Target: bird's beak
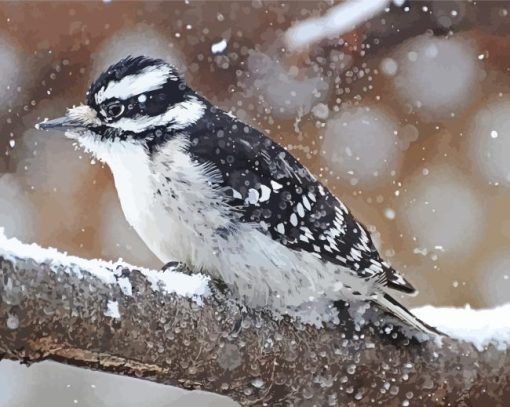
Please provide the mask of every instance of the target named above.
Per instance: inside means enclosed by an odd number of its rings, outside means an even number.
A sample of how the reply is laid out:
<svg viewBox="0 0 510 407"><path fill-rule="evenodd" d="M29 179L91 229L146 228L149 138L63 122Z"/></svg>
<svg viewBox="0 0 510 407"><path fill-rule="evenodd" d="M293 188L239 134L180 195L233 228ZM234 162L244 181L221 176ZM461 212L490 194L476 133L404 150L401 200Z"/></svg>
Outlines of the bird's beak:
<svg viewBox="0 0 510 407"><path fill-rule="evenodd" d="M102 125L100 120L99 120L95 111L86 105L81 105L75 107L69 108L65 116L51 120L46 120L36 125L36 128L46 130L57 130L65 132L73 133L73 130L79 132L90 127Z"/></svg>
<svg viewBox="0 0 510 407"><path fill-rule="evenodd" d="M36 125L36 128L46 130L50 130L50 129L54 130L65 131L73 129L81 128L85 127L83 123L77 120L66 115L65 116L50 120L46 120Z"/></svg>

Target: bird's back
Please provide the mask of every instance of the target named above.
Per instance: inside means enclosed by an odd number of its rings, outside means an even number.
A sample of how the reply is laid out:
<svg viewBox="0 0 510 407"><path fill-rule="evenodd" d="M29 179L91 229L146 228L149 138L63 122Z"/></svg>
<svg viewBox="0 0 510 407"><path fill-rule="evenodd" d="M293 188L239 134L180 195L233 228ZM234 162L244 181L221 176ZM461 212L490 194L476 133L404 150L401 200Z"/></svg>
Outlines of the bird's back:
<svg viewBox="0 0 510 407"><path fill-rule="evenodd" d="M214 167L222 177L216 186L226 192L228 204L237 211L237 222L253 224L257 229L288 249L311 254L324 262L331 263L351 271L358 278L386 287L408 293L416 290L380 257L366 228L356 220L344 204L337 198L283 147L252 127L245 124L216 108L207 109L207 116L190 129L190 152L198 164Z"/></svg>

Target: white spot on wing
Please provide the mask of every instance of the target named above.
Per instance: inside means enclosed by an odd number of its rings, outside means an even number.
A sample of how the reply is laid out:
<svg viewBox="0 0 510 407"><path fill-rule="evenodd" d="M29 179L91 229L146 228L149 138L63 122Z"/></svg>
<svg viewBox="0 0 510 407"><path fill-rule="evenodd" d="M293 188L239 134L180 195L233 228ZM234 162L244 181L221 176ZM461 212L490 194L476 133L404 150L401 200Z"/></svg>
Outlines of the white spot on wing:
<svg viewBox="0 0 510 407"><path fill-rule="evenodd" d="M260 202L264 202L266 201L270 198L271 190L270 188L263 184L260 185L261 195L259 199Z"/></svg>
<svg viewBox="0 0 510 407"><path fill-rule="evenodd" d="M372 263L369 267L369 269L375 272L375 273L379 273L383 271L383 269L381 265L377 263L375 263L372 259Z"/></svg>
<svg viewBox="0 0 510 407"><path fill-rule="evenodd" d="M250 188L248 192L248 196L246 200L248 203L254 205L258 203L259 199L259 193L256 189Z"/></svg>
<svg viewBox="0 0 510 407"><path fill-rule="evenodd" d="M400 274L396 273L394 273L392 277L392 281L397 284L402 285L407 285L406 281L403 278Z"/></svg>
<svg viewBox="0 0 510 407"><path fill-rule="evenodd" d="M275 191L275 192L279 190L284 186L282 185L277 182L273 180L270 180L273 191Z"/></svg>
<svg viewBox="0 0 510 407"><path fill-rule="evenodd" d="M238 199L242 199L242 195L237 190L233 189L232 190L233 198Z"/></svg>
<svg viewBox="0 0 510 407"><path fill-rule="evenodd" d="M310 211L311 209L311 205L307 197L305 196L302 197L303 203L306 209Z"/></svg>
<svg viewBox="0 0 510 407"><path fill-rule="evenodd" d="M293 226L297 226L298 222L298 221L297 217L295 213L292 213L290 217L290 222Z"/></svg>
<svg viewBox="0 0 510 407"><path fill-rule="evenodd" d="M352 248L350 253L351 253L352 258L355 260L361 260L362 256L360 251L354 248Z"/></svg>
<svg viewBox="0 0 510 407"><path fill-rule="evenodd" d="M298 203L297 206L297 211L299 215L299 216L303 218L305 214L304 211L303 205L300 203Z"/></svg>
<svg viewBox="0 0 510 407"><path fill-rule="evenodd" d="M314 239L312 233L308 227L304 226L300 227L300 228L305 234L308 238L313 240Z"/></svg>
<svg viewBox="0 0 510 407"><path fill-rule="evenodd" d="M342 224L336 219L335 219L333 223L335 229L332 230L332 234L336 236L345 232Z"/></svg>
<svg viewBox="0 0 510 407"><path fill-rule="evenodd" d="M285 229L283 223L279 223L276 228L277 232L281 234L285 234Z"/></svg>

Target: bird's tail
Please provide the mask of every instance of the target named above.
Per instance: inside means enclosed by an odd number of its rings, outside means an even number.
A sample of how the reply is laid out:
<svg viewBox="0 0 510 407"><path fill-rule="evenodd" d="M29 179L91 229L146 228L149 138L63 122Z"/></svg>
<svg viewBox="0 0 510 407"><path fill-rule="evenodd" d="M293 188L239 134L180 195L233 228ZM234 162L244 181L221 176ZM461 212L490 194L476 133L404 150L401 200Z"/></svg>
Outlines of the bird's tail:
<svg viewBox="0 0 510 407"><path fill-rule="evenodd" d="M387 293L380 293L373 301L384 311L388 312L392 316L396 317L400 321L406 326L413 328L419 331L432 336L445 336L445 334L433 327L427 324L415 316L405 307Z"/></svg>

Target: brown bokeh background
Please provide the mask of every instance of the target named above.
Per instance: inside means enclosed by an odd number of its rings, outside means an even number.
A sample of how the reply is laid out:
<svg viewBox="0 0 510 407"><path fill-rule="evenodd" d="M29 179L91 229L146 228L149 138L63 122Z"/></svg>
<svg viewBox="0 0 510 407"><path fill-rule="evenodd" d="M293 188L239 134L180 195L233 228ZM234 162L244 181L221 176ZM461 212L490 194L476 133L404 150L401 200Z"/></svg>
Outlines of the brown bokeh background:
<svg viewBox="0 0 510 407"><path fill-rule="evenodd" d="M406 305L491 306L510 301L510 212L510 75L510 20L508 3L453 1L407 2L399 7L388 0L388 7L364 24L303 48L289 49L285 33L296 22L325 15L335 3L330 1L265 2L253 1L161 2L2 2L0 8L0 223L8 236L57 248L79 256L126 260L140 266L161 267L123 218L109 170L57 134L35 131L34 124L46 117L61 116L66 106L81 103L92 79L109 65L127 54L145 54L164 58L180 66L192 86L223 109L230 110L287 147L334 191L370 229L384 257L405 273L421 292L417 297L401 299ZM0 404L17 405L138 405L137 391L154 405L164 405L178 397L166 388L139 387L131 382L116 382L107 376L60 367L20 370L4 361L0 367ZM189 399L175 405L191 405ZM227 405L217 400L208 405ZM32 392L21 391L28 384Z"/></svg>
<svg viewBox="0 0 510 407"><path fill-rule="evenodd" d="M510 153L510 109L507 97L509 85L510 25L506 2L413 2L389 8L351 31L297 50L286 49L284 33L294 22L323 14L332 6L327 2L189 2L109 2L29 2L0 4L0 50L4 93L0 97L0 172L0 221L7 234L86 257L122 258L135 264L160 267L123 219L109 170L56 134L37 132L32 126L42 118L63 114L65 107L81 103L92 79L109 64L127 53L161 56L181 66L193 87L221 107L230 110L285 145L316 173L372 231L384 256L407 275L421 291L418 297L404 301L413 306L419 304L488 306L510 300L510 286L504 268L510 263L509 168L504 162ZM224 38L228 42L225 52L213 53L210 47Z"/></svg>

